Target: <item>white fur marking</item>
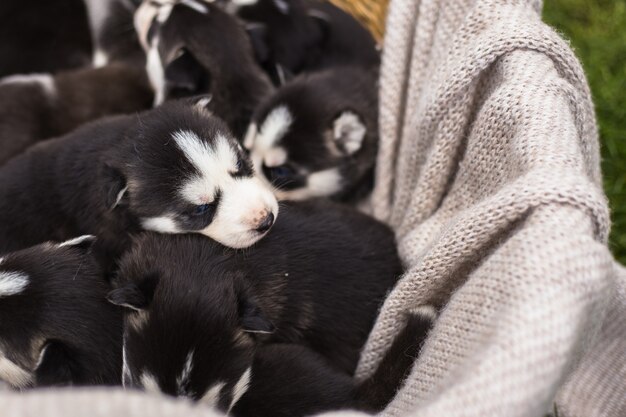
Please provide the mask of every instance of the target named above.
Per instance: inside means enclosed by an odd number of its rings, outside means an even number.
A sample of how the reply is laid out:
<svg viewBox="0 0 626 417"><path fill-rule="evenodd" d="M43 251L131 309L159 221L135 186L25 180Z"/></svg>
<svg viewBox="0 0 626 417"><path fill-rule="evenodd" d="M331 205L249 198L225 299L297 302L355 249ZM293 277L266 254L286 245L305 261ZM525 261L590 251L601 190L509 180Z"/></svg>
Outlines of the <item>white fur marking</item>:
<svg viewBox="0 0 626 417"><path fill-rule="evenodd" d="M210 389L208 389L204 395L200 400L201 403L212 408L216 408L220 398L221 391L225 385L224 381L215 383Z"/></svg>
<svg viewBox="0 0 626 417"><path fill-rule="evenodd" d="M334 121L333 128L333 134L334 140L341 144L340 148L343 148L348 155L351 155L358 151L361 147L367 130L355 113L349 111L345 111Z"/></svg>
<svg viewBox="0 0 626 417"><path fill-rule="evenodd" d="M154 91L155 91L154 106L161 104L165 98L165 77L160 55L158 50L159 38L155 37L154 41L147 54L146 65L146 69L149 79Z"/></svg>
<svg viewBox="0 0 626 417"><path fill-rule="evenodd" d="M132 384L132 375L129 368L127 358L126 341L126 337L124 337L123 342L123 350L122 352L123 356L122 379L122 384L123 388L129 388Z"/></svg>
<svg viewBox="0 0 626 417"><path fill-rule="evenodd" d="M141 376L140 380L143 387L146 392L155 393L159 393L160 389L157 381L155 377L149 373L148 372L144 372Z"/></svg>
<svg viewBox="0 0 626 417"><path fill-rule="evenodd" d="M58 247L62 247L73 246L79 245L86 241L95 241L96 237L93 235L84 235L79 237L71 239L59 244Z"/></svg>
<svg viewBox="0 0 626 417"><path fill-rule="evenodd" d="M109 60L109 58L106 52L100 49L96 49L93 56L93 65L96 69L97 68L103 67L108 64Z"/></svg>
<svg viewBox="0 0 626 417"><path fill-rule="evenodd" d="M207 14L209 11L206 6L205 6L200 3L193 0L181 0L181 4L186 6L202 14Z"/></svg>
<svg viewBox="0 0 626 417"><path fill-rule="evenodd" d="M315 197L329 196L341 190L341 183L343 179L338 169L336 168L331 168L326 170L314 172L308 176L306 187L288 191L276 190L275 192L279 199L280 200L302 200Z"/></svg>
<svg viewBox="0 0 626 417"><path fill-rule="evenodd" d="M116 197L116 199L111 209L112 209L118 206L128 189L128 185L126 185L118 194Z"/></svg>
<svg viewBox="0 0 626 417"><path fill-rule="evenodd" d="M27 287L29 283L29 279L28 275L20 272L0 272L0 298L3 297L15 295L20 293Z"/></svg>
<svg viewBox="0 0 626 417"><path fill-rule="evenodd" d="M270 168L280 166L286 163L288 158L287 153L284 148L280 147L275 147L267 151L264 158L264 165Z"/></svg>
<svg viewBox="0 0 626 417"><path fill-rule="evenodd" d="M173 3L166 3L161 5L157 13L156 19L159 23L163 23L167 21L169 18L173 9L174 5Z"/></svg>
<svg viewBox="0 0 626 417"><path fill-rule="evenodd" d="M272 110L267 116L263 122L260 129L255 146L259 147L261 151L265 152L269 149L286 134L293 122L293 118L290 111L286 106L282 105Z"/></svg>
<svg viewBox="0 0 626 417"><path fill-rule="evenodd" d="M182 231L171 216L164 215L159 217L143 218L141 221L143 228L147 230L150 230L162 233L171 233L169 234L181 233Z"/></svg>
<svg viewBox="0 0 626 417"><path fill-rule="evenodd" d="M0 79L0 85L17 84L39 84L42 88L45 94L52 97L52 96L56 95L56 87L54 79L51 74L29 74L27 75L14 75L5 77Z"/></svg>
<svg viewBox="0 0 626 417"><path fill-rule="evenodd" d="M155 18L158 12L158 7L145 1L144 1L135 12L134 17L134 24L137 35L144 51L148 51L149 47L147 36L151 25Z"/></svg>
<svg viewBox="0 0 626 417"><path fill-rule="evenodd" d="M202 141L195 133L188 131L178 131L173 134L174 140L185 156L198 170L199 175L186 182L181 191L183 197L194 204L205 204L213 201L216 190L230 183L232 179L231 172L236 171L237 156L226 138L222 136L217 137L212 147L206 142Z"/></svg>
<svg viewBox="0 0 626 417"><path fill-rule="evenodd" d="M251 378L251 367L248 367L242 375L233 388L232 399L227 413L229 413L236 404L240 399L248 390Z"/></svg>
<svg viewBox="0 0 626 417"><path fill-rule="evenodd" d="M180 375L177 379L178 395L183 396L191 396L195 395L191 392L188 392L183 389L183 386L188 383L190 378L193 367L193 358L194 352L192 349L188 354L184 365Z"/></svg>
<svg viewBox="0 0 626 417"><path fill-rule="evenodd" d="M251 150L254 145L254 142L258 132L258 127L255 123L251 123L249 126L245 135L243 144L246 149Z"/></svg>
<svg viewBox="0 0 626 417"><path fill-rule="evenodd" d="M32 373L28 372L12 361L5 357L2 351L0 351L0 379L6 382L13 387L19 389L28 387L32 382Z"/></svg>

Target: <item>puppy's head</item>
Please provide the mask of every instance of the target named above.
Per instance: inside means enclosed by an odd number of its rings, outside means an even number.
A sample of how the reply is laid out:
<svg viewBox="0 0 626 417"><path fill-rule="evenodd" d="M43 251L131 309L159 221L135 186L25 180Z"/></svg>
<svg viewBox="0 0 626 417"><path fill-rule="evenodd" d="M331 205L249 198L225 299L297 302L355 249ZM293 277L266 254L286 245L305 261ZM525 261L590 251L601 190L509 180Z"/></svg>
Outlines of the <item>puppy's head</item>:
<svg viewBox="0 0 626 417"><path fill-rule="evenodd" d="M300 200L316 197L331 197L340 198L358 185L373 168L377 143L377 134L375 124L375 115L360 102L358 95L352 104L349 95L343 96L341 91L332 92L333 85L301 78L279 89L277 93L259 107L247 132L244 143L258 172L277 189L276 194L280 199ZM346 79L344 83L351 83L351 79ZM336 100L337 94L342 99Z"/></svg>
<svg viewBox="0 0 626 417"><path fill-rule="evenodd" d="M195 105L189 100L169 103L140 117L135 130L130 131L124 149L113 150L118 159L104 164L102 173L108 209L125 208L137 218L144 229L165 233L198 233L208 236L229 247L238 248L248 247L263 237L273 224L278 214L278 205L270 189L256 176L249 158L222 122L203 109L207 99L199 99Z"/></svg>
<svg viewBox="0 0 626 417"><path fill-rule="evenodd" d="M233 253L212 241L191 236L168 236L148 235L136 242L132 251L122 260L119 273L119 286L108 295L112 303L126 308L123 376L124 386L189 398L226 412L230 410L247 389L251 374L251 367L258 333L272 333L273 327L241 284L243 272L232 258Z"/></svg>
<svg viewBox="0 0 626 417"><path fill-rule="evenodd" d="M46 243L6 255L0 259L0 351L0 379L17 389L34 386L101 383L115 384L120 378L121 352L120 348L122 318L120 313L107 302L105 297L110 288L90 251L94 236L84 236L60 244Z"/></svg>
<svg viewBox="0 0 626 417"><path fill-rule="evenodd" d="M159 104L169 98L178 98L210 92L218 100L225 103L229 101L230 94L234 94L235 99L243 100L241 93L237 99L237 93L247 90L259 90L252 93L262 95L269 86L269 82L255 64L251 45L244 28L237 20L212 2L207 0L145 0L135 13L135 27L142 45L147 55L147 71L156 95L154 104Z"/></svg>

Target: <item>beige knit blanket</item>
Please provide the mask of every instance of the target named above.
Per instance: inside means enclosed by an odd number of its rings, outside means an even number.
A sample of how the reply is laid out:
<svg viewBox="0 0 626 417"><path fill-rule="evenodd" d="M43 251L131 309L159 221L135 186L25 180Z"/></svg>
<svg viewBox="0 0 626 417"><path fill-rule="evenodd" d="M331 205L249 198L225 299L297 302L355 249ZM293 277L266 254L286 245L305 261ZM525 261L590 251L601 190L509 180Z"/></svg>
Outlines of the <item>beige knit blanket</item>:
<svg viewBox="0 0 626 417"><path fill-rule="evenodd" d="M396 0L390 3L381 80L381 146L372 208L376 216L390 223L397 231L399 250L409 270L388 299L365 348L357 373L360 379L371 374L402 325L406 312L425 305L435 305L441 313L406 384L382 415L387 416L443 417L542 416L553 409L556 400L558 417L626 416L626 272L615 264L606 246L609 222L606 200L602 192L596 127L589 90L580 66L567 44L540 20L540 1L527 0ZM136 417L214 416L213 412L171 400L118 391L51 391L22 395L5 393L0 400L0 416L69 417L77 416Z"/></svg>

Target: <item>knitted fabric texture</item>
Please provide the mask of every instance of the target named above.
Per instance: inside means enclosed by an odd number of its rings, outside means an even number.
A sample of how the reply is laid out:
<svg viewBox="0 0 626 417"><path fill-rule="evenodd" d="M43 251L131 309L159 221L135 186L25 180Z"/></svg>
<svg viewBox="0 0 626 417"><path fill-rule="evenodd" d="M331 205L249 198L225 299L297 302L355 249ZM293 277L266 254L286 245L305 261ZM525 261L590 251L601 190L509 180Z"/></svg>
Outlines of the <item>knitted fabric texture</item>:
<svg viewBox="0 0 626 417"><path fill-rule="evenodd" d="M609 224L607 202L602 192L597 133L590 94L582 69L567 44L540 20L540 2L525 0L392 0L389 6L380 83L381 139L375 188L371 202L372 213L396 229L398 248L408 271L386 301L363 352L356 376L361 380L372 374L411 310L434 305L440 314L406 382L381 416L450 417L543 416L556 406L559 417L626 416L626 272L614 262L606 246ZM48 391L24 395L6 394L0 399L3 416L211 416L213 412L172 400L116 391L99 390L78 392ZM355 412L325 413L325 416L362 416Z"/></svg>

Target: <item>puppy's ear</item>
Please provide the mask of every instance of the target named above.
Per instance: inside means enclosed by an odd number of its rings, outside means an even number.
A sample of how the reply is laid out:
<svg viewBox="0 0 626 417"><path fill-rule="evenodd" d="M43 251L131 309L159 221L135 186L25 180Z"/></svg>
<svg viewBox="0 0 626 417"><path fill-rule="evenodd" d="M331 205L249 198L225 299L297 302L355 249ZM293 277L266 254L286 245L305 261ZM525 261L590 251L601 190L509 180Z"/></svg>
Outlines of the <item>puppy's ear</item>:
<svg viewBox="0 0 626 417"><path fill-rule="evenodd" d="M49 341L41 351L35 372L36 386L50 386L69 385L75 382L78 370L74 360L75 356L65 344L57 341Z"/></svg>
<svg viewBox="0 0 626 417"><path fill-rule="evenodd" d="M256 59L260 64L267 62L270 58L270 49L267 42L267 27L265 24L255 23L250 23L246 25L246 31L250 40L251 45Z"/></svg>
<svg viewBox="0 0 626 417"><path fill-rule="evenodd" d="M248 333L265 334L270 334L275 331L275 327L266 317L260 308L250 299L245 298L240 300L239 310L240 316L240 322L243 330Z"/></svg>
<svg viewBox="0 0 626 417"><path fill-rule="evenodd" d="M316 10L311 10L307 12L309 17L316 25L319 29L321 36L321 42L325 42L330 35L331 31L331 22L330 17L326 14L320 11Z"/></svg>
<svg viewBox="0 0 626 417"><path fill-rule="evenodd" d="M97 239L94 235L84 235L79 237L68 240L59 244L58 247L69 247L78 249L85 253L89 251Z"/></svg>
<svg viewBox="0 0 626 417"><path fill-rule="evenodd" d="M202 93L210 88L210 76L205 70L197 59L185 48L181 48L175 58L167 64L164 70L164 76L168 97L176 98L185 97Z"/></svg>
<svg viewBox="0 0 626 417"><path fill-rule="evenodd" d="M361 149L367 131L366 127L359 116L352 111L346 110L339 114L333 121L332 136L332 141L338 150L345 155L352 155Z"/></svg>
<svg viewBox="0 0 626 417"><path fill-rule="evenodd" d="M127 204L127 184L125 176L118 169L111 166L112 165L105 164L102 169L101 176L103 182L104 204L107 209L112 210L117 207Z"/></svg>
<svg viewBox="0 0 626 417"><path fill-rule="evenodd" d="M159 277L156 273L152 273L145 276L143 279L136 283L130 283L111 291L107 296L108 301L115 305L138 311L148 308L151 303L157 286L159 281Z"/></svg>

